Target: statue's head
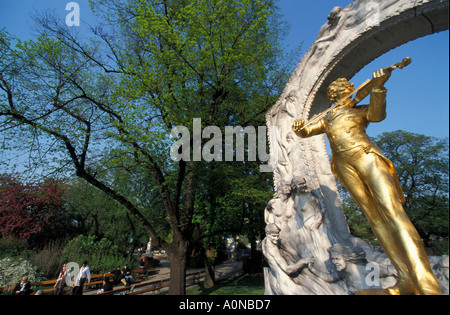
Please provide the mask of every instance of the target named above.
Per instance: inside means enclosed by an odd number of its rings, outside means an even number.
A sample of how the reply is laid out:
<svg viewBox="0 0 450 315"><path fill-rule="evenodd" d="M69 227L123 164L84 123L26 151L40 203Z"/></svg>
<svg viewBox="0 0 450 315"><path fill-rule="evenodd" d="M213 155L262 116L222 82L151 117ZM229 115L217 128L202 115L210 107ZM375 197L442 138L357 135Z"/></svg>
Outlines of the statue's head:
<svg viewBox="0 0 450 315"><path fill-rule="evenodd" d="M277 244L279 241L279 237L280 229L276 224L270 223L271 224L267 224L265 229L266 235L266 236L273 244Z"/></svg>
<svg viewBox="0 0 450 315"><path fill-rule="evenodd" d="M333 263L338 271L342 271L346 269L348 263L357 264L364 264L367 262L366 258L366 254L364 250L358 247L354 248L345 245L339 244L334 244L329 250L330 256Z"/></svg>
<svg viewBox="0 0 450 315"><path fill-rule="evenodd" d="M299 194L302 193L310 192L311 191L307 184L306 179L302 176L294 176L291 183L291 190Z"/></svg>
<svg viewBox="0 0 450 315"><path fill-rule="evenodd" d="M354 84L348 81L347 79L343 78L339 78L330 84L328 88L327 95L328 99L333 103L335 103L341 99L354 91Z"/></svg>
<svg viewBox="0 0 450 315"><path fill-rule="evenodd" d="M339 20L339 16L343 9L339 6L335 7L331 11L328 16L328 20L332 23L337 22L335 21Z"/></svg>

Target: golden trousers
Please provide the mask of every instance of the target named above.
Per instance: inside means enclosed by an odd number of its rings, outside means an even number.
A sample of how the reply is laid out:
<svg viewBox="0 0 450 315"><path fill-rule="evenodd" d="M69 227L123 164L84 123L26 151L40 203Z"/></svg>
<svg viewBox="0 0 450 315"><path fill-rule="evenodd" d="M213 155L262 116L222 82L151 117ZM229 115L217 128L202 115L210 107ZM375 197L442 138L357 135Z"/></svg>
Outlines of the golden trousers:
<svg viewBox="0 0 450 315"><path fill-rule="evenodd" d="M347 190L366 216L375 235L398 272L398 278L397 287L400 294L440 294L440 287L433 273L419 234L407 216L400 200L404 197L399 195L398 182L391 163L375 149L358 147L344 153L333 154L333 171L340 182Z"/></svg>

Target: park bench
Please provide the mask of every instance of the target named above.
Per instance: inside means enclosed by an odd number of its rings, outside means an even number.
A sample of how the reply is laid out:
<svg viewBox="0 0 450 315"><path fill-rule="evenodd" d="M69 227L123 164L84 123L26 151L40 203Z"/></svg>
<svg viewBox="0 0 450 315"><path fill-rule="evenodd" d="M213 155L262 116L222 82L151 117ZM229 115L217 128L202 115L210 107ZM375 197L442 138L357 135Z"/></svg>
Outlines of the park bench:
<svg viewBox="0 0 450 315"><path fill-rule="evenodd" d="M146 281L147 277L155 273L151 271L140 269L138 270L133 270L133 280L134 284L131 286L125 286L95 295L113 295L117 294L132 295L137 295L150 292L159 292L163 288L169 287L170 278L166 278L158 280ZM103 278L114 276L110 273L103 274L91 275L91 283L85 283L83 287L94 289L99 288L102 284ZM205 270L186 274L186 285L199 283L201 279L205 277ZM45 289L43 291L44 295L55 291L54 286L57 280L47 280L39 282L32 283L32 287L42 287L51 286L51 288ZM12 289L12 287L4 287L0 289L0 294L9 290L7 289ZM36 291L31 294L31 295L35 295ZM143 288L139 290L135 289Z"/></svg>
<svg viewBox="0 0 450 315"><path fill-rule="evenodd" d="M91 275L91 282L83 284L85 288L96 289L102 285L103 278L108 277L113 277L113 274L109 273L105 273L103 274L99 274ZM37 282L31 284L32 287L50 287L41 291L45 294L51 293L55 291L54 285L56 284L56 279L52 280L48 280ZM145 279L154 272L143 269L139 269L137 270L133 270L132 273L133 277L133 281L138 282L145 280ZM12 290L14 286L8 286L0 288L0 294L7 292L8 290ZM37 290L33 290L35 291L30 295L35 295Z"/></svg>
<svg viewBox="0 0 450 315"><path fill-rule="evenodd" d="M116 289L98 294L96 295L114 295L118 294L129 295L139 295L144 293L153 292L159 292L163 288L169 287L170 282L170 278L159 279L161 280L146 281L141 283L126 287ZM205 271L200 271L196 272L190 273L186 275L186 283L192 282L194 284L199 283L201 279L205 277ZM139 288L143 288L139 290L135 290Z"/></svg>

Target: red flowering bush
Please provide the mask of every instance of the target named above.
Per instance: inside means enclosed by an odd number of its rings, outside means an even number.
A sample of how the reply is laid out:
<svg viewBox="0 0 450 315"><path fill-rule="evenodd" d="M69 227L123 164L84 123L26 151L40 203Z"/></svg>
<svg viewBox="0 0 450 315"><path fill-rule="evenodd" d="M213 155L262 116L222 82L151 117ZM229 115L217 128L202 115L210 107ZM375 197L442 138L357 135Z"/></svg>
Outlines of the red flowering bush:
<svg viewBox="0 0 450 315"><path fill-rule="evenodd" d="M33 235L41 233L49 219L54 214L63 207L63 198L65 190L65 186L59 182L50 179L40 183L22 183L19 179L9 175L0 175L0 236L10 236L16 239L26 239Z"/></svg>

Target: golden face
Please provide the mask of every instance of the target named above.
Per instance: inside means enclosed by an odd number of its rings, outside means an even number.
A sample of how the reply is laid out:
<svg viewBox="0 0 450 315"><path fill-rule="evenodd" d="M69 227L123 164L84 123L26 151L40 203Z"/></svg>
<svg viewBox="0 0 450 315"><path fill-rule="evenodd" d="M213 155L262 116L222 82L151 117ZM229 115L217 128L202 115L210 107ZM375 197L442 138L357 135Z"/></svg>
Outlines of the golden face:
<svg viewBox="0 0 450 315"><path fill-rule="evenodd" d="M328 89L328 95L327 93L328 98L331 102L335 103L346 96L350 94L354 91L354 84L350 82L346 79L345 78L341 78L331 83Z"/></svg>

